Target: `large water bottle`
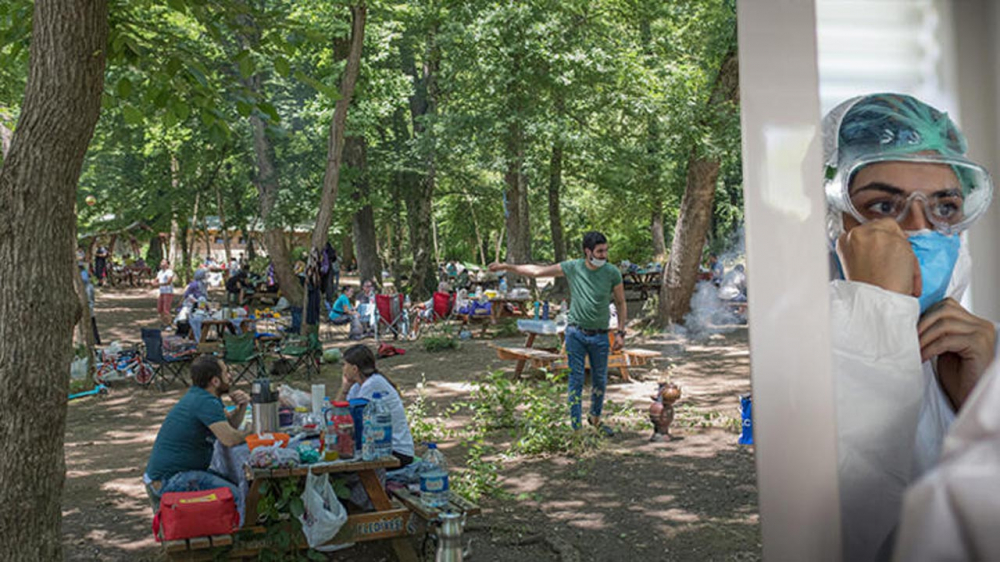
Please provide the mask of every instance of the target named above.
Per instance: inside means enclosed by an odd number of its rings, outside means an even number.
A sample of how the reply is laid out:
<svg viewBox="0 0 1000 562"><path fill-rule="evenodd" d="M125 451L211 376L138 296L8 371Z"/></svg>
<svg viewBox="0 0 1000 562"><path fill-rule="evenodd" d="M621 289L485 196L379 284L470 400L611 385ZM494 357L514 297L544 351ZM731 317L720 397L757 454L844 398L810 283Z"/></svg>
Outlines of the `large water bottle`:
<svg viewBox="0 0 1000 562"><path fill-rule="evenodd" d="M445 457L437 448L436 443L427 443L428 450L423 460L433 467L421 473L420 478L421 501L429 508L442 509L447 508L449 501L449 485L447 463Z"/></svg>
<svg viewBox="0 0 1000 562"><path fill-rule="evenodd" d="M371 402L366 406L364 425L364 438L362 448L362 460L369 461L390 456L392 451L392 414L381 392L375 393Z"/></svg>

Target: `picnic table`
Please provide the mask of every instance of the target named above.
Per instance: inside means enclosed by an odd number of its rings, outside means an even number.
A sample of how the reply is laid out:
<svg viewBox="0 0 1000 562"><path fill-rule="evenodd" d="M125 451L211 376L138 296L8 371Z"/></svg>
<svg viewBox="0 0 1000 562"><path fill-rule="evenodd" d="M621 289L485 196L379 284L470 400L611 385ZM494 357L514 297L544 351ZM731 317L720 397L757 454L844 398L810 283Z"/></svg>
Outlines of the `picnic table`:
<svg viewBox="0 0 1000 562"><path fill-rule="evenodd" d="M326 545L337 545L387 539L392 541L393 548L400 562L415 562L419 559L408 537L412 509L400 501L391 499L379 481L376 470L399 467L400 461L394 457L386 457L375 461L344 460L283 469L260 469L244 466L245 476L249 485L245 506L244 524L241 531L251 531L251 539L244 539L242 535L222 535L164 542L164 548L171 559L198 560L212 560L216 558L215 546L231 546L229 558L254 557L267 545L264 540L265 527L259 522L258 503L261 498L260 489L264 482L290 478L301 479L311 470L315 474L332 473L357 475L376 511L350 514L338 533ZM304 549L308 547L304 536L299 536L298 546Z"/></svg>
<svg viewBox="0 0 1000 562"><path fill-rule="evenodd" d="M547 320L518 321L518 330L527 335L524 347L511 347L493 346L501 360L517 360L514 376L518 378L529 360L535 368L550 368L556 370L564 370L569 368L565 347L565 327L556 325L555 321ZM617 368L625 382L630 382L629 367L646 365L651 359L659 357L662 353L652 350L635 348L623 349L616 351L610 351L608 358L608 369ZM542 334L555 334L559 336L562 346L558 349L533 348L537 336ZM585 366L589 369L589 359L587 357Z"/></svg>
<svg viewBox="0 0 1000 562"><path fill-rule="evenodd" d="M642 269L626 272L623 278L625 288L639 291L641 300L647 299L650 292L654 293L658 291L662 280L663 271L653 268L651 269Z"/></svg>

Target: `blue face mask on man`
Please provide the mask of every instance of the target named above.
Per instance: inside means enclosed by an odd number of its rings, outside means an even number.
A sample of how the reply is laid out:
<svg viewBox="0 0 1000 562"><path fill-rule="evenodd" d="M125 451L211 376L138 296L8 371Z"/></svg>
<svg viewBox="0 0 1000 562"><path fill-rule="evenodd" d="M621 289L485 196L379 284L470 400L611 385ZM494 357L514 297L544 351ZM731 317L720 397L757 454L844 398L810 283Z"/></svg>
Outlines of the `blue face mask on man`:
<svg viewBox="0 0 1000 562"><path fill-rule="evenodd" d="M946 235L936 231L926 230L908 232L908 239L919 263L922 282L922 292L919 298L920 311L921 315L931 306L945 298L955 265L959 257L960 243L960 235Z"/></svg>

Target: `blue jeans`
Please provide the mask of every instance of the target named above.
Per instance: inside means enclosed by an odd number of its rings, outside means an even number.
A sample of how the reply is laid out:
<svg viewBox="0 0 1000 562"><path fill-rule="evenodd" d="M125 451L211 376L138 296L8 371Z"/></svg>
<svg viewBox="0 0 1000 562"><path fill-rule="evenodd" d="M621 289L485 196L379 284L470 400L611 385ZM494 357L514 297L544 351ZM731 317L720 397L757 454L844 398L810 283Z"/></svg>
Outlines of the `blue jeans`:
<svg viewBox="0 0 1000 562"><path fill-rule="evenodd" d="M592 382L590 416L601 416L607 381L607 366L610 344L607 332L599 332L593 335L587 335L575 326L567 326L565 333L565 342L570 371L568 398L572 425L575 430L581 426L582 392L585 380L586 358L589 354Z"/></svg>
<svg viewBox="0 0 1000 562"><path fill-rule="evenodd" d="M159 490L155 490L147 483L146 490L150 498L154 513L159 511L160 500L163 494L169 492L180 492L201 491L224 487L229 488L232 492L241 519L240 523L242 527L242 519L244 511L244 503L245 499L237 486L219 475L205 471L185 471L173 475L163 483Z"/></svg>

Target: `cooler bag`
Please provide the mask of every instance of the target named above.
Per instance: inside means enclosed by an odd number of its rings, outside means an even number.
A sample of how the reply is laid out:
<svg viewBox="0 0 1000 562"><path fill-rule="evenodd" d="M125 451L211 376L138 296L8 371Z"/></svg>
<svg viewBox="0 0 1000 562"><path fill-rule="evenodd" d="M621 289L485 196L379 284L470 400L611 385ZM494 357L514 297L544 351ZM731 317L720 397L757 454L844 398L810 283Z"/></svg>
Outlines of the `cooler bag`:
<svg viewBox="0 0 1000 562"><path fill-rule="evenodd" d="M232 492L227 486L213 489L190 492L167 492L162 495L159 510L154 518L152 527L156 541L175 540L212 535L229 534L237 530L239 526L239 516Z"/></svg>

